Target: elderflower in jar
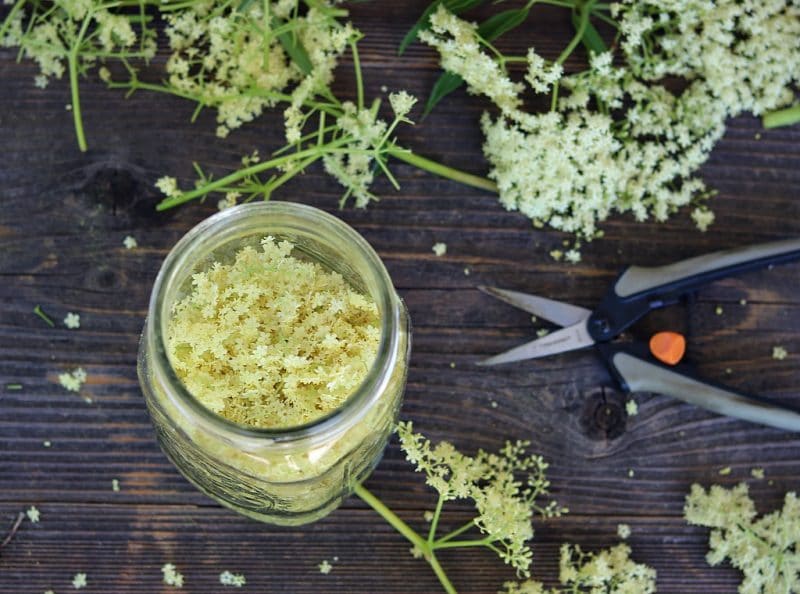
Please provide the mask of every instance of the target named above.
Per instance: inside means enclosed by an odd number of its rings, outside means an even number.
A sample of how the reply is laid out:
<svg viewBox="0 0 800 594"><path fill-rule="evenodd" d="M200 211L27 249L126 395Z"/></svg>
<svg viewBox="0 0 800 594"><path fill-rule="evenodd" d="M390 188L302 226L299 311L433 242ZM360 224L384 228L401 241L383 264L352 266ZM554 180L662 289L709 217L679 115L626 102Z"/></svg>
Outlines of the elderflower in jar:
<svg viewBox="0 0 800 594"><path fill-rule="evenodd" d="M410 341L409 317L379 257L361 236L340 220L317 209L293 203L272 202L231 207L201 223L180 240L164 261L154 286L139 351L139 379L161 447L183 475L205 493L238 512L268 523L295 525L313 521L331 512L376 465L395 423L405 384Z"/></svg>

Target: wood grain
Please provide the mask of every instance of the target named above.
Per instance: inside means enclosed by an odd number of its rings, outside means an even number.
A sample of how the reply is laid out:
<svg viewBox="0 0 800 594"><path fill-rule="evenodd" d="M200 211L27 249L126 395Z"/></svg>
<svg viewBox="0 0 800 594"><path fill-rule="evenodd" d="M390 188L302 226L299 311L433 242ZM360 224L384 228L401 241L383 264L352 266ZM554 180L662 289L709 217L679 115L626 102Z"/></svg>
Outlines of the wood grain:
<svg viewBox="0 0 800 594"><path fill-rule="evenodd" d="M281 143L280 114L269 114L225 140L215 139L213 114L205 111L194 126L188 122L193 106L172 97L138 94L126 100L92 77L81 86L90 152L78 153L63 81L42 92L32 85L36 67L0 49L0 138L4 139L0 179L0 540L20 510L34 504L43 512L40 524L26 522L0 555L0 593L69 592L72 574L87 571L90 592L133 593L172 591L161 583L160 565L174 561L187 578L186 592L217 592L220 570L245 573L249 592L438 592L438 583L425 564L410 557L407 544L361 502L352 498L330 517L310 526L288 530L257 524L223 509L188 485L158 449L137 384L135 366L137 344L153 279L168 250L190 227L214 211L213 205L194 204L168 213L155 213L154 179L169 172L189 185L195 160L219 175L257 146L264 154ZM732 484L747 480L762 512L777 507L786 491L800 488L800 436L721 417L661 395L636 394L640 414L627 418L620 412L626 398L610 388L610 377L590 351L509 367L481 369L474 362L532 337L536 329L525 314L484 297L475 286L488 284L541 293L589 307L596 303L620 268L629 264L657 265L719 249L800 235L800 129L761 130L756 118L735 119L702 172L719 194L711 201L718 221L705 235L695 231L685 211L664 224L634 223L626 216L605 223L606 237L586 248L582 264L567 267L546 256L566 238L558 232L532 229L528 219L502 209L492 196L432 177L400 162L394 165L401 192L380 181L376 189L383 200L366 210L335 210L342 190L317 167L290 184L279 198L302 201L336 213L362 233L381 254L414 321L414 348L403 414L433 439L448 439L467 451L498 447L506 439L525 439L550 460L554 495L572 510L568 517L537 525L535 574L551 585L557 576L557 548L568 539L591 549L615 543L617 522L631 525L634 557L658 569L660 593L734 593L739 575L729 567L709 568L704 561L707 533L682 522L683 498L692 482ZM641 332L679 325L689 336L689 357L703 375L800 408L800 301L796 288L800 265L792 264L720 282L701 291L690 310L677 309L647 321ZM394 49L426 2L352 4L353 21L368 34L361 45L368 94L379 94L382 84L424 96L438 74L434 52L416 44L399 60ZM421 125L400 132L401 141L419 153L476 173L485 172L477 121L485 105L458 90ZM393 442L367 485L417 527L433 499ZM514 573L486 553L445 555L443 561L461 592L492 593ZM569 22L558 9L547 8L504 43L520 52L531 42L553 58L569 33ZM82 365L90 376L79 397L57 386L57 373ZM81 329L49 328L31 312L38 303L58 322L69 310L81 313ZM595 412L609 406L618 419L613 427L597 427ZM444 528L467 520L468 507L454 505ZM341 64L337 88L353 88L348 63ZM785 345L791 356L782 362L770 358L773 345ZM339 557L330 576L319 574L317 563ZM437 259L430 249L437 240L448 243L448 255ZM121 239L134 234L141 247L125 251ZM765 468L764 481L749 477L753 467ZM8 383L21 383L22 391L3 390ZM120 480L121 492L112 492L111 479Z"/></svg>

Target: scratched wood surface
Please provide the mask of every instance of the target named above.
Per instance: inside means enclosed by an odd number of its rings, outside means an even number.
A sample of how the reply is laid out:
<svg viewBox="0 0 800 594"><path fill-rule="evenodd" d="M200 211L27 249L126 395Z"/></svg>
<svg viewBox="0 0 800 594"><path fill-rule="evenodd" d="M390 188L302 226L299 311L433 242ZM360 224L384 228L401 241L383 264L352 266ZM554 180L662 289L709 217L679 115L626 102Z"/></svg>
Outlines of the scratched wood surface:
<svg viewBox="0 0 800 594"><path fill-rule="evenodd" d="M89 153L77 151L65 83L40 91L33 86L34 66L0 49L0 541L19 512L34 504L42 513L38 525L26 521L0 553L0 593L68 592L75 572L88 573L88 593L150 593L170 590L161 583L160 566L174 561L186 577L186 592L218 592L220 571L244 572L252 592L438 592L438 583L425 564L408 555L408 544L360 501L351 498L339 510L313 525L290 530L258 524L222 508L187 484L158 449L138 386L135 367L137 344L153 279L174 241L215 209L198 203L164 215L153 212L155 178L169 172L189 184L193 160L221 174L256 146L265 154L280 144L280 115L271 114L222 141L215 138L213 115L205 112L193 126L188 121L194 106L170 97L139 94L127 101L92 77L82 85ZM586 248L582 264L565 267L546 256L566 238L553 231L534 231L526 218L504 211L492 196L395 164L402 191L378 184L382 201L366 210L335 210L341 189L315 167L280 194L339 214L368 239L384 259L414 322L414 347L403 415L434 439L448 439L466 451L500 446L506 438L527 440L550 460L554 495L572 511L566 518L536 524L535 574L551 585L557 577L557 546L568 539L590 549L615 544L617 523L630 524L635 558L657 568L660 593L735 592L739 575L729 567L709 568L704 561L707 533L682 522L683 497L692 482L731 484L747 480L762 512L778 506L784 492L800 488L800 436L715 415L661 395L636 394L640 414L626 419L623 396L611 389L608 375L590 351L509 367L481 369L474 362L533 336L529 317L479 294L476 285L487 284L537 292L591 307L620 268L631 263L658 265L710 251L800 235L800 129L762 131L756 118L735 119L702 173L719 194L712 202L718 221L705 235L694 230L685 212L664 224L635 224L626 216L605 223L606 237ZM690 357L700 373L800 408L800 298L796 289L800 267L795 263L721 282L701 291L690 312L673 311L658 322L687 329ZM394 50L425 2L372 2L352 5L353 20L368 35L361 45L368 94L379 94L381 84L424 95L437 75L435 55L417 44L400 60ZM458 91L421 125L401 133L401 141L420 153L475 173L485 172L477 123L483 104ZM411 524L422 528L432 498L393 442L367 485ZM442 561L460 592L490 593L514 575L489 553L442 554ZM565 14L544 8L507 43L520 49L532 41L548 56L556 55L569 32ZM58 322L69 311L81 313L81 329L49 328L31 312L38 303ZM79 396L59 388L56 375L78 365L90 377ZM455 506L442 527L460 525L468 516L465 506ZM447 256L436 258L430 248L437 240L448 243ZM330 575L321 575L316 564L339 557ZM345 63L337 83L342 90L353 85ZM783 362L770 357L774 344L790 351ZM141 247L128 252L121 242L130 233ZM749 476L753 467L765 469L764 481Z"/></svg>

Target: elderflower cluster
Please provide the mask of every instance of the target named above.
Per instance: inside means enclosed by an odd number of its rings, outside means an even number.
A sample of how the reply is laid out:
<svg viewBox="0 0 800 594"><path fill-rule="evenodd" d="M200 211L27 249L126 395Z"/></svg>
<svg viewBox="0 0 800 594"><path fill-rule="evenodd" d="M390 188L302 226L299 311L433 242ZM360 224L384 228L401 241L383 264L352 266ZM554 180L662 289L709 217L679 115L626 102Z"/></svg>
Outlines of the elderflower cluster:
<svg viewBox="0 0 800 594"><path fill-rule="evenodd" d="M554 501L539 506L537 499L548 494L550 484L545 475L548 466L540 456L526 454L527 442L508 443L497 455L480 450L474 458L461 453L449 442L441 442L434 446L422 434L414 433L411 422L399 423L397 430L403 450L408 460L416 465L416 470L426 473L426 483L438 492L443 501L462 499L472 499L478 512L472 523L492 541L503 561L516 569L520 575L528 576L533 553L527 543L533 536L532 518L534 509L547 518L567 512Z"/></svg>
<svg viewBox="0 0 800 594"><path fill-rule="evenodd" d="M376 355L380 337L379 310L370 298L354 290L341 275L327 270L317 263L304 261L292 255L294 244L268 237L261 241L260 250L248 245L238 251L230 264L215 262L207 269L193 275L191 292L174 305L167 329L167 349L173 369L188 389L204 406L234 422L259 427L292 427L311 422L338 408L362 382Z"/></svg>
<svg viewBox="0 0 800 594"><path fill-rule="evenodd" d="M225 586L230 586L239 588L243 587L246 583L246 577L242 574L235 574L225 569L219 576L219 583Z"/></svg>
<svg viewBox="0 0 800 594"><path fill-rule="evenodd" d="M477 25L463 20L448 11L442 2L430 18L430 29L418 32L419 39L438 50L441 56L441 64L444 69L457 74L463 78L467 84L469 93L487 95L502 111L510 113L515 112L522 103L520 95L524 88L523 84L512 81L498 63L483 51L477 32Z"/></svg>
<svg viewBox="0 0 800 594"><path fill-rule="evenodd" d="M239 2L229 3L225 8L213 10L213 3L207 1L190 3L182 10L167 13L166 32L172 52L167 63L169 84L176 93L217 109L217 136L224 137L232 130L252 120L268 108L288 99L289 103L285 113L287 139L291 144L299 141L304 123L303 108L306 102L332 82L337 60L357 34L350 23L341 23L332 12L333 2L323 1L311 3L305 14L296 14L297 1L283 1L269 4L267 15L261 2L250 2L242 9ZM292 51L303 55L299 61L293 58Z"/></svg>
<svg viewBox="0 0 800 594"><path fill-rule="evenodd" d="M135 32L133 20L107 3L94 0L73 0L69 2L46 2L28 3L33 6L26 11L25 7L14 12L6 25L0 19L0 31L5 25L5 31L0 40L0 47L19 47L22 56L33 60L38 64L40 72L35 78L36 87L46 88L51 78L59 79L64 75L71 52L75 51L78 61L77 68L82 72L95 65L100 59L113 58L138 57L150 60L156 53L156 44L150 31Z"/></svg>
<svg viewBox="0 0 800 594"><path fill-rule="evenodd" d="M712 528L709 540L710 550L706 558L709 564L716 565L728 559L733 566L743 572L744 578L738 589L739 594L800 593L800 502L794 492L786 493L783 508L756 519L757 514L754 503L748 494L747 484L741 483L730 490L714 484L706 491L701 485L693 484L687 497L684 512L685 519L691 524Z"/></svg>
<svg viewBox="0 0 800 594"><path fill-rule="evenodd" d="M389 101L394 114L394 119L390 124L377 117L377 103L370 109L365 108L359 109L354 103L347 101L341 104L343 114L336 121L339 139L343 144L341 151L329 152L323 156L323 163L326 171L347 189L341 200L343 205L350 196L354 197L355 206L364 208L369 202L379 200L369 189L379 168L393 180L385 163L384 151L391 140L390 135L400 122L413 123L406 117L418 100L404 90L390 94Z"/></svg>
<svg viewBox="0 0 800 594"><path fill-rule="evenodd" d="M612 5L614 17L619 20L626 66L614 66L612 52L592 54L588 70L565 76L559 63L547 61L532 48L527 51L525 82L534 93L559 92L551 112L533 113L523 109L521 96L527 86L510 80L502 60L488 54L476 26L453 15L442 4L430 18L431 30L420 34L421 39L439 51L443 68L464 78L471 93L487 96L500 110L499 116L484 114L480 122L485 138L483 149L492 167L489 176L497 182L501 202L508 210L519 210L539 225L545 224L590 239L600 234L596 226L613 213L631 212L637 220L664 220L680 208L701 201L713 194L695 174L725 131L725 118L749 111L757 114L791 103L800 75L800 69L787 66L800 63L800 10L795 3L779 0L763 3L742 3L735 0L675 0L666 4L656 0L626 0ZM702 203L690 215L703 231L713 222L714 214ZM658 82L667 76L682 76L689 85L678 95Z"/></svg>
<svg viewBox="0 0 800 594"><path fill-rule="evenodd" d="M795 1L773 0L758 2L742 2L738 0L676 0L666 3L659 0L621 0L612 5L612 12L619 21L622 34L622 45L628 64L637 75L648 80L658 80L666 76L679 76L691 80L705 80L708 84L708 92L725 107L731 118L743 112L751 112L757 115L792 102L794 98L792 87L800 83L800 68L790 66L800 64L800 5ZM648 44L641 42L647 36Z"/></svg>
<svg viewBox="0 0 800 594"><path fill-rule="evenodd" d="M645 564L637 563L630 559L631 548L623 544L594 553L583 552L578 545L563 544L560 550L559 581L562 587L549 589L540 582L531 580L522 583L508 582L504 584L504 589L499 594L650 594L656 591L656 571Z"/></svg>
<svg viewBox="0 0 800 594"><path fill-rule="evenodd" d="M182 588L184 584L184 576L180 573L175 565L171 563L166 563L161 567L163 582L167 585L177 588Z"/></svg>
<svg viewBox="0 0 800 594"><path fill-rule="evenodd" d="M69 391L76 392L80 391L81 387L87 379L87 374L83 368L79 367L71 371L59 374L58 379L62 387Z"/></svg>
<svg viewBox="0 0 800 594"><path fill-rule="evenodd" d="M351 150L326 155L323 159L325 170L348 190L341 202L344 202L350 195L354 196L356 207L365 207L369 202L378 199L368 190L374 179L373 155L385 143L385 133L388 128L386 122L378 118L375 110L365 109L358 109L354 103L348 101L342 104L343 113L337 120L338 128L351 138L349 145Z"/></svg>

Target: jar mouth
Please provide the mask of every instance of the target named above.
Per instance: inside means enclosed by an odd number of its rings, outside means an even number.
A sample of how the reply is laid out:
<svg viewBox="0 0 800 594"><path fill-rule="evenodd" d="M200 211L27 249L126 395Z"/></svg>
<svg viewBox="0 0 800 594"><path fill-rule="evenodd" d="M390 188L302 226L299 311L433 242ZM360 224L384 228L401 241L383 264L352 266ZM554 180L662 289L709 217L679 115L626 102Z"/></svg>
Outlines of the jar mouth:
<svg viewBox="0 0 800 594"><path fill-rule="evenodd" d="M148 317L152 327L146 337L152 358L152 368L167 388L168 395L197 422L242 436L272 441L292 441L346 429L364 415L372 403L380 397L399 358L400 306L389 275L378 255L364 238L343 221L317 208L297 203L272 201L232 207L207 218L184 235L168 254L157 276L149 304ZM249 237L260 239L269 235L292 239L294 234L317 238L332 249L348 247L347 260L342 259L337 264L359 276L364 286L355 288L366 291L375 302L379 312L380 338L375 358L358 388L336 409L305 424L276 428L265 428L236 423L209 409L188 390L170 363L166 341L166 330L176 293L205 260L211 264L207 257L223 246Z"/></svg>

